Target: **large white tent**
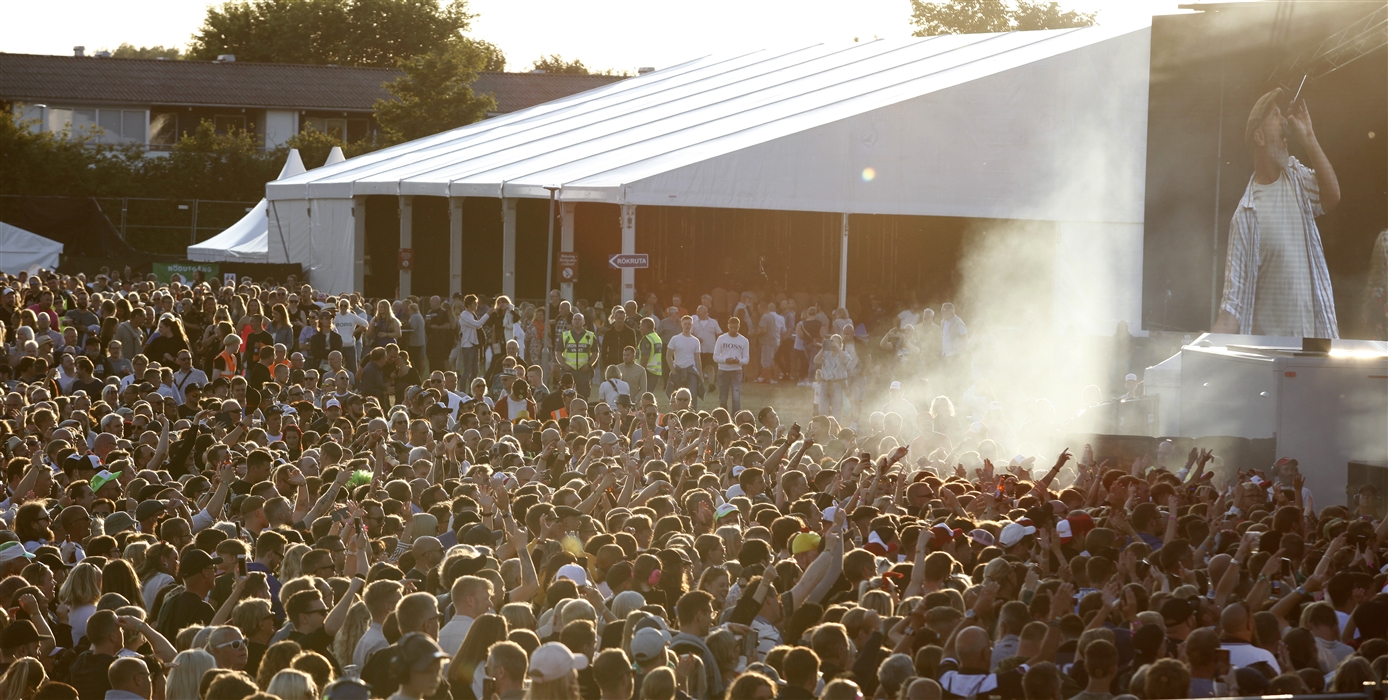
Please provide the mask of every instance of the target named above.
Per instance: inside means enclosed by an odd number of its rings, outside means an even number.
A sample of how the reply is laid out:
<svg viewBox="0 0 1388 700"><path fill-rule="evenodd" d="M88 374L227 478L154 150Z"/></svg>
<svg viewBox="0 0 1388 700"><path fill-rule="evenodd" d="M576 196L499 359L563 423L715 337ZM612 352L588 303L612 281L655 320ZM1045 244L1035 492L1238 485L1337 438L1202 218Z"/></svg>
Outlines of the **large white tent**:
<svg viewBox="0 0 1388 700"><path fill-rule="evenodd" d="M259 203L250 209L243 218L224 231L200 243L188 247L187 253L189 260L204 262L231 262L270 263L269 244L269 206L263 198ZM307 172L298 149L291 149L277 181ZM330 153L325 165L344 161L345 157L340 147L334 146Z"/></svg>
<svg viewBox="0 0 1388 700"><path fill-rule="evenodd" d="M0 221L0 272L13 275L23 271L33 273L40 269L57 269L64 248L63 244L18 227Z"/></svg>
<svg viewBox="0 0 1388 700"><path fill-rule="evenodd" d="M361 288L365 225L353 202L371 194L401 196L401 247L409 247L411 197L545 198L554 186L564 214L563 250L571 246L571 203L589 201L623 205L623 252L634 252L634 206L683 206L1055 221L1058 257L1082 254L1090 267L1111 270L1118 285L1076 279L1057 287L1057 308L1078 328L1076 314L1111 329L1114 320L1139 321L1150 27L1098 26L1078 29L935 37L756 51L734 56L711 56L373 153L267 185L269 202L310 201L299 220L279 223L287 258L312 266L314 283L336 293ZM504 206L503 287L514 288L514 206ZM454 288L460 283L461 223L455 215L451 235ZM409 272L401 274L401 288L408 290Z"/></svg>

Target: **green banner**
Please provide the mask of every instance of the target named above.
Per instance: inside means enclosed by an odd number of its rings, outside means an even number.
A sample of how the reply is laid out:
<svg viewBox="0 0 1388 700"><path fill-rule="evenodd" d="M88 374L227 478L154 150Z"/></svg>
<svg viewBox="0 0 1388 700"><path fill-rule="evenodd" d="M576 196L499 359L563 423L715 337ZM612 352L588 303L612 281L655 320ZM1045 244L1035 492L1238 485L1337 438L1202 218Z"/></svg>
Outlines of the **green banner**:
<svg viewBox="0 0 1388 700"><path fill-rule="evenodd" d="M172 275L177 274L186 283L191 283L195 272L201 271L208 280L220 276L220 268L218 263L189 262L167 263L154 262L153 271L158 281L163 284L169 284L172 280Z"/></svg>

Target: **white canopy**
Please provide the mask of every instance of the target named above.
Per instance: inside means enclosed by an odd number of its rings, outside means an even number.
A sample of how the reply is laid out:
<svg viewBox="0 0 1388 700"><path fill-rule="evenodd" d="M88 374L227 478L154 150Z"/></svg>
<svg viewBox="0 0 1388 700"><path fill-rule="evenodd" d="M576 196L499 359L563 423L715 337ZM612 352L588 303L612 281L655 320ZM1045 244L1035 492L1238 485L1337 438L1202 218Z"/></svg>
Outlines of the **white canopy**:
<svg viewBox="0 0 1388 700"><path fill-rule="evenodd" d="M13 276L24 270L32 274L41 268L56 269L59 263L59 257L65 248L63 244L18 227L0 222L0 271Z"/></svg>
<svg viewBox="0 0 1388 700"><path fill-rule="evenodd" d="M187 254L189 260L201 262L232 262L269 263L268 240L269 224L266 201L262 199L236 223L222 232L200 243L188 247ZM298 149L291 149L278 179L283 179L304 173L305 169ZM334 151L340 156L341 150L334 146Z"/></svg>
<svg viewBox="0 0 1388 700"><path fill-rule="evenodd" d="M268 199L344 199L367 194L547 198L546 186L560 186L560 200L640 204L1085 221L1142 222L1150 28L1100 26L1077 29L931 37L751 52L735 56L711 56L369 154L266 186Z"/></svg>

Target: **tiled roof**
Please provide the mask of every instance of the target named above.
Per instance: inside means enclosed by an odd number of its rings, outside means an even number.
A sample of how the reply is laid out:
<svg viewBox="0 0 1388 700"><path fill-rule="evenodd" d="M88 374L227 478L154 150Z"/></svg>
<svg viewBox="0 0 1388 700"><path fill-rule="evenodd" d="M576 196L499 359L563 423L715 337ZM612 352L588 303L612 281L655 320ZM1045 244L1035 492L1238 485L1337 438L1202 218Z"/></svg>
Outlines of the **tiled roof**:
<svg viewBox="0 0 1388 700"><path fill-rule="evenodd" d="M61 101L89 104L144 104L370 111L376 99L389 97L381 85L401 75L394 69L314 65L100 58L0 53L0 100ZM514 73L482 73L473 88L497 96L497 112L510 112L611 83L620 77Z"/></svg>

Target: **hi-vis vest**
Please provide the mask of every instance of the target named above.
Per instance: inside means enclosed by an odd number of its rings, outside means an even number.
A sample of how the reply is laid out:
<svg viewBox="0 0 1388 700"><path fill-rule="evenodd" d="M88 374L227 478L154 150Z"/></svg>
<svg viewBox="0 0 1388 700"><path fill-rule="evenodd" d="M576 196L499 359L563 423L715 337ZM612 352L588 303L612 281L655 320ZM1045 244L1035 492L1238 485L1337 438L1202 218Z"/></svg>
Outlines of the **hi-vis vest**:
<svg viewBox="0 0 1388 700"><path fill-rule="evenodd" d="M571 332L566 330L562 335L561 340L563 347L561 357L565 366L571 369L582 369L588 367L591 361L596 340L595 336L591 331L585 330L582 336L576 339Z"/></svg>
<svg viewBox="0 0 1388 700"><path fill-rule="evenodd" d="M225 369L225 374L229 376L237 374L237 361L235 355L224 350L224 351L217 356L223 361Z"/></svg>
<svg viewBox="0 0 1388 700"><path fill-rule="evenodd" d="M655 332L651 332L644 337L645 342L650 345L651 351L650 357L646 360L645 369L656 376L661 376L663 367L663 344L659 335Z"/></svg>

